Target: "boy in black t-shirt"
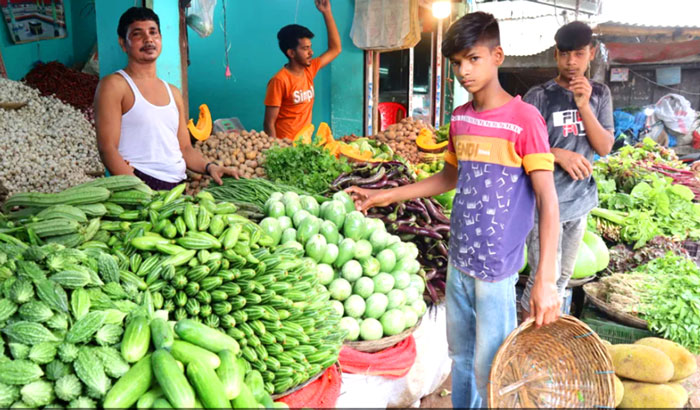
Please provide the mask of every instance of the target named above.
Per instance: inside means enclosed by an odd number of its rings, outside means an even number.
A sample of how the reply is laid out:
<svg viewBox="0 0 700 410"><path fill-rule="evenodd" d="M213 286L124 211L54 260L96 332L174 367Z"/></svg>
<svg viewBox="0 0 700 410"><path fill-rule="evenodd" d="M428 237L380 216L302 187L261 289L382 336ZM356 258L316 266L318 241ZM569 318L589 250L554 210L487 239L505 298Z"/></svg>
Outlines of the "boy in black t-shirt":
<svg viewBox="0 0 700 410"><path fill-rule="evenodd" d="M614 142L614 125L610 90L606 85L589 80L584 76L595 55L596 49L590 27L581 22L572 22L560 28L555 35L556 46L555 57L559 73L557 77L528 91L522 100L536 106L547 123L551 151L555 158L554 178L559 201L560 215L560 234L557 263L559 277L556 284L561 297L574 270L576 258L586 227L588 213L598 204L597 185L591 174L594 152L603 157L609 153ZM532 271L536 272L539 261L539 239L538 224L536 223L528 238L528 262ZM530 309L530 291L534 282L534 273L532 273L520 303L526 318Z"/></svg>

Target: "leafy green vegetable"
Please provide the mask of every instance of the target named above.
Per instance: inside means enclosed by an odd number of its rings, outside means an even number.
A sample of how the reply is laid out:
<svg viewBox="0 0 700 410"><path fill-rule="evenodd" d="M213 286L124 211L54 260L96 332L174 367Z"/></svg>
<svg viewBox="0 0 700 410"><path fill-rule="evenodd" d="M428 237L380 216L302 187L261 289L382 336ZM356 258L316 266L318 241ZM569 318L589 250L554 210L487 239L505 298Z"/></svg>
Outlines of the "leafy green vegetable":
<svg viewBox="0 0 700 410"><path fill-rule="evenodd" d="M295 186L314 194L320 194L326 192L331 183L343 172L349 172L351 169L345 158L336 159L327 149L310 144L299 143L294 147L287 147L283 148L277 147L272 148L267 151L264 166L268 178L274 181Z"/></svg>
<svg viewBox="0 0 700 410"><path fill-rule="evenodd" d="M659 333L665 338L672 340L684 346L694 353L700 352L700 270L696 264L688 258L669 253L665 256L654 260L636 269L636 272L645 273L649 278L645 285L641 295L642 305L639 310L647 321L651 330Z"/></svg>
<svg viewBox="0 0 700 410"><path fill-rule="evenodd" d="M611 180L600 182L598 186L599 191L600 207L593 210L592 216L605 219L621 227L620 238L625 243L633 244L636 250L656 236L661 235L676 237L682 239L689 237L693 239L700 238L700 204L693 202L694 195L690 189L685 186L672 184L669 178L663 177L656 174L649 174L646 181L639 182L631 189L630 193L617 192L615 182Z"/></svg>

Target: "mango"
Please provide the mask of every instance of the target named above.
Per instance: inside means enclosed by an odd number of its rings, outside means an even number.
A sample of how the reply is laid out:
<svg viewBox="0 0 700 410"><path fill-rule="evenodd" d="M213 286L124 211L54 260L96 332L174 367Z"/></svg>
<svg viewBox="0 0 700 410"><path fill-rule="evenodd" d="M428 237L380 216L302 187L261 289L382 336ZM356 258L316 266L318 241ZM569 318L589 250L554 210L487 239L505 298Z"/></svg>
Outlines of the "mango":
<svg viewBox="0 0 700 410"><path fill-rule="evenodd" d="M673 363L669 357L662 351L656 348L647 346L640 344L621 344L614 345L609 348L615 372L618 376L624 378L642 382L655 383L665 383L669 381L674 374L674 368Z"/></svg>
<svg viewBox="0 0 700 410"><path fill-rule="evenodd" d="M666 384L658 384L623 381L624 391L624 395L619 407L622 408L682 408L687 403L688 393L682 394L677 387Z"/></svg>
<svg viewBox="0 0 700 410"><path fill-rule="evenodd" d="M695 357L686 349L678 343L666 339L651 337L638 340L634 343L637 344L648 346L659 349L669 356L674 366L674 373L670 381L679 381L688 377L697 371L697 362Z"/></svg>

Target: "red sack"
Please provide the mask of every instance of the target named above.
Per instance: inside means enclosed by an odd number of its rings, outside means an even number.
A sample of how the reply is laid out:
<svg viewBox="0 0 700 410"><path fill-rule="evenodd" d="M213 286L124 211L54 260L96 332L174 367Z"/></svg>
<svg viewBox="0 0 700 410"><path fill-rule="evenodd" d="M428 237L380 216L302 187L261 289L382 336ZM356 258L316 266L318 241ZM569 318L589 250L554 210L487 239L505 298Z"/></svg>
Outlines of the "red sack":
<svg viewBox="0 0 700 410"><path fill-rule="evenodd" d="M405 376L409 372L415 361L417 355L414 337L412 335L394 346L379 352L373 353L361 352L345 346L342 347L339 357L339 361L343 372L348 373L371 375L382 376L388 378L400 378Z"/></svg>
<svg viewBox="0 0 700 410"><path fill-rule="evenodd" d="M337 365L333 365L324 372L321 377L303 388L295 392L283 397L277 400L284 402L291 408L335 408L336 402L340 394L341 382L341 373Z"/></svg>

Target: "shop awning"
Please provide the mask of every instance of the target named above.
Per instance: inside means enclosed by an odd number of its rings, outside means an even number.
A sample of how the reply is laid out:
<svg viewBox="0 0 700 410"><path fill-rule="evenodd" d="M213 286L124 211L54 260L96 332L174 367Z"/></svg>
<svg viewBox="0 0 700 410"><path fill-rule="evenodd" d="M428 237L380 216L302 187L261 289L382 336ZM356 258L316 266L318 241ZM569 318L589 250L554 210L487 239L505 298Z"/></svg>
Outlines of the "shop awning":
<svg viewBox="0 0 700 410"><path fill-rule="evenodd" d="M700 54L700 40L691 40L691 41L664 43L632 43L610 42L605 43L609 53L609 58L610 62L615 63L627 64L660 62L678 59Z"/></svg>

